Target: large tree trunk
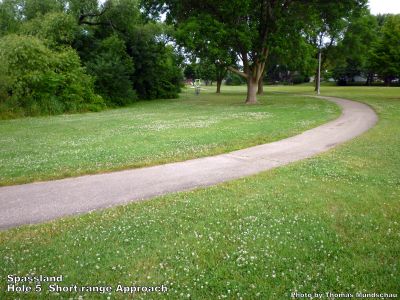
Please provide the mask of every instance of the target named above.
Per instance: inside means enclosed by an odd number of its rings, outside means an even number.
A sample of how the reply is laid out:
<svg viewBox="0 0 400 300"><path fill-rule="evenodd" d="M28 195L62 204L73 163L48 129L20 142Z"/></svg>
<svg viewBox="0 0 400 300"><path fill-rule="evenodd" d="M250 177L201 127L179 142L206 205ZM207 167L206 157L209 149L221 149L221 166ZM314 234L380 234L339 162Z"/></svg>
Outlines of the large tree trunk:
<svg viewBox="0 0 400 300"><path fill-rule="evenodd" d="M257 102L257 94L260 77L264 66L263 64L259 64L254 67L257 68L253 71L255 72L249 70L247 73L241 72L233 68L229 68L231 71L245 78L247 82L247 95L245 103L248 104L256 104Z"/></svg>
<svg viewBox="0 0 400 300"><path fill-rule="evenodd" d="M246 104L256 104L257 102L257 96L256 98L258 86L258 79L251 76L249 76L247 80L247 93Z"/></svg>
<svg viewBox="0 0 400 300"><path fill-rule="evenodd" d="M259 84L260 79L264 73L265 63L265 59L268 55L268 48L264 48L262 52L262 59L257 59L251 66L249 63L248 56L245 52L241 55L243 63L243 67L244 71L240 71L232 67L228 67L229 70L241 76L246 79L247 83L247 95L245 103L248 104L257 104L257 92Z"/></svg>

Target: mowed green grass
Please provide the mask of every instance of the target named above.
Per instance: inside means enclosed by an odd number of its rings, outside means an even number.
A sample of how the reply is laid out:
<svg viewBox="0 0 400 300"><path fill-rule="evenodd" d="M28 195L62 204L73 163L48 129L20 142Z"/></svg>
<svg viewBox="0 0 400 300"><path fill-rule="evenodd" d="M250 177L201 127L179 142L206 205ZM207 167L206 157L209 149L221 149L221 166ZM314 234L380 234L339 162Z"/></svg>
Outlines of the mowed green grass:
<svg viewBox="0 0 400 300"><path fill-rule="evenodd" d="M120 284L153 286L163 284L170 288L167 294L140 293L132 295L113 292L109 295L84 293L79 294L89 299L128 299L289 299L292 292L307 293L399 293L400 267L400 110L399 88L323 88L323 94L340 96L365 102L377 111L380 119L376 127L356 139L319 156L257 175L208 188L179 193L40 225L22 227L0 233L0 298L16 297L38 299L78 297L77 293L46 294L47 286L43 285L44 293L23 295L6 293L6 274L23 274L64 275L63 286L78 285L116 286ZM275 92L312 93L312 87L268 87L267 99Z"/></svg>
<svg viewBox="0 0 400 300"><path fill-rule="evenodd" d="M255 145L269 142L295 135L303 131L335 118L340 114L339 108L331 103L310 98L287 95L268 95L260 98L260 104L252 106L244 105L245 87L224 87L221 95L215 94L215 87L209 87L197 97L192 89L186 90L179 99L140 102L128 108L111 110L105 112L0 121L0 185L7 185L67 177L72 176L153 165L218 154Z"/></svg>

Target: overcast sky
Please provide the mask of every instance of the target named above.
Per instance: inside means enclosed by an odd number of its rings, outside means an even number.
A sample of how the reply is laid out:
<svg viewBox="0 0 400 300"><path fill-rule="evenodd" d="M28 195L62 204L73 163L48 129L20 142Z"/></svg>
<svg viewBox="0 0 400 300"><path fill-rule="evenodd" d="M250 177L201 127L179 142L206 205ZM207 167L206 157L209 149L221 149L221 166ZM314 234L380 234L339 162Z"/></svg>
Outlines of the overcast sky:
<svg viewBox="0 0 400 300"><path fill-rule="evenodd" d="M371 12L371 13L375 15L380 13L383 14L385 13L400 14L400 0L369 0L369 4Z"/></svg>

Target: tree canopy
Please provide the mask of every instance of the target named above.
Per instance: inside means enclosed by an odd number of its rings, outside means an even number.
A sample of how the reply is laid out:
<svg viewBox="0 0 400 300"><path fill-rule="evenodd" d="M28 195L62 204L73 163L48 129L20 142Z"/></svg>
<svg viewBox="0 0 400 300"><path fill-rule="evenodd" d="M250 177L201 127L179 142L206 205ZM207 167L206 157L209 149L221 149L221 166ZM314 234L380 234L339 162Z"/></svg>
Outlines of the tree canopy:
<svg viewBox="0 0 400 300"><path fill-rule="evenodd" d="M323 0L235 0L231 1L148 0L4 0L0 4L0 54L4 63L0 66L0 113L26 115L81 110L96 110L104 107L127 105L141 99L173 98L178 96L183 76L184 66L190 60L193 65L185 70L185 74L193 74L209 81L216 81L218 93L224 77L232 85L244 81L247 85L246 103L257 103L256 93L262 93L263 79L270 81L305 82L317 69L317 53L322 52L322 69L332 71L324 73L325 77L332 75L339 83L348 84L358 75L368 77L367 84L381 80L388 84L397 81L400 75L399 48L399 16L391 15L371 16L366 7L367 0L350 0L335 2ZM24 60L13 70L12 63L20 58L15 55L22 55L36 64L34 69Z"/></svg>
<svg viewBox="0 0 400 300"><path fill-rule="evenodd" d="M399 45L400 37L400 15L391 15L386 18L381 29L381 33L374 47L372 54L372 61L371 63L374 69L385 82L388 86L394 78L400 78L400 43Z"/></svg>
<svg viewBox="0 0 400 300"><path fill-rule="evenodd" d="M266 63L271 50L279 36L285 36L290 39L293 31L306 33L313 20L319 22L323 14L325 28L331 28L340 20L366 4L366 0L351 0L336 2L329 6L330 1L316 0L301 1L283 0L253 0L215 1L207 0L194 2L187 0L144 0L149 13L156 16L162 13L166 13L168 22L179 28L182 24L186 24L196 18L198 28L207 27L211 19L214 25L212 40L219 44L223 43L225 48L234 51L241 61L242 68L228 67L231 71L245 78L247 82L248 89L246 103L255 103L259 79L263 76ZM326 8L335 8L330 11Z"/></svg>

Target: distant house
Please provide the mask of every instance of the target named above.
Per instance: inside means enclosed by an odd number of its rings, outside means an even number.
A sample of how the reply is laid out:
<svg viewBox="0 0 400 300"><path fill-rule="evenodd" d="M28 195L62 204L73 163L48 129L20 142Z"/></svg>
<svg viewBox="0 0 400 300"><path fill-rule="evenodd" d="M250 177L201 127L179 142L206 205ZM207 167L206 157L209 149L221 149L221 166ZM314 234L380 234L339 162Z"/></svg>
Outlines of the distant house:
<svg viewBox="0 0 400 300"><path fill-rule="evenodd" d="M353 77L353 81L356 82L366 83L367 82L367 78L366 78L362 76L357 75Z"/></svg>

